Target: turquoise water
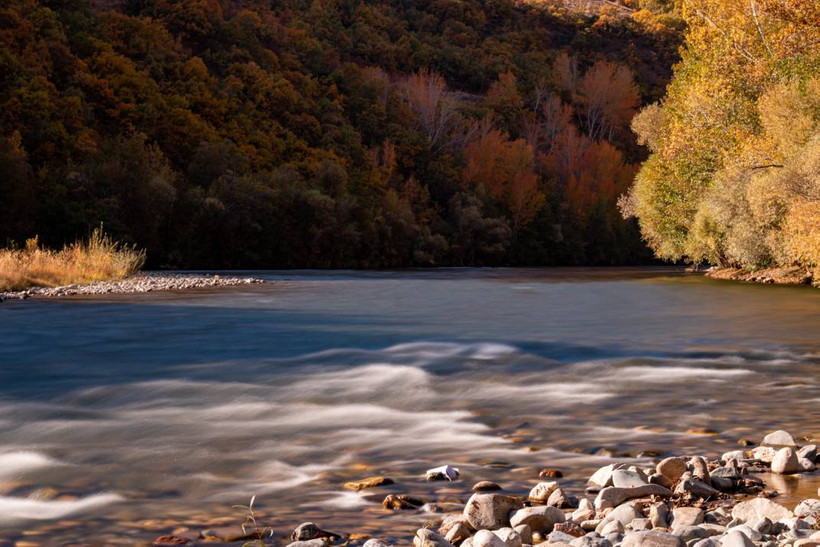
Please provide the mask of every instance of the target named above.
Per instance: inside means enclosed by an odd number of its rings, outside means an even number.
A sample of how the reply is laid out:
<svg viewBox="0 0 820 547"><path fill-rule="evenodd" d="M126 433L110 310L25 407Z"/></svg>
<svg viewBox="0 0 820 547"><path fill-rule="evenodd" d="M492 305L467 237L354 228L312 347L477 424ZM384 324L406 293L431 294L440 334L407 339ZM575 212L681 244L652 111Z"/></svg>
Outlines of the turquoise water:
<svg viewBox="0 0 820 547"><path fill-rule="evenodd" d="M198 292L6 302L0 308L0 538L17 539L24 529L35 537L136 541L179 528L243 520L229 509L256 494L261 515L283 531L307 519L341 532L363 531L398 537L431 516L423 513L388 513L377 504L387 491L410 493L442 506L465 499L473 482L487 477L521 493L537 481L537 470L545 466L562 468L568 488L580 493L584 477L613 458L633 458L642 451L716 453L736 448L739 437L759 438L768 430L786 428L798 436L820 436L820 290L716 282L670 269L599 270L451 270L394 272L254 272L273 283ZM364 496L342 488L343 481L384 472L399 484ZM426 469L446 463L460 467L464 479L445 488L420 479ZM810 477L771 484L790 499L818 480Z"/></svg>

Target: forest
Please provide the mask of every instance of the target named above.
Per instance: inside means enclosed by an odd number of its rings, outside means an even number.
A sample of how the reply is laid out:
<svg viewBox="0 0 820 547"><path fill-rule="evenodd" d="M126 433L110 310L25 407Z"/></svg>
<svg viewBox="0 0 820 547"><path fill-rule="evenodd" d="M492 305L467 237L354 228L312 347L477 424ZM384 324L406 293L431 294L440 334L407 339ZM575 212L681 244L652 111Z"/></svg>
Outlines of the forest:
<svg viewBox="0 0 820 547"><path fill-rule="evenodd" d="M621 203L626 214L638 217L645 239L658 257L749 270L791 267L806 269L820 285L820 7L815 0L686 0L682 14L687 23L686 44L665 98L645 108L632 123L642 142L653 152L641 169L630 193Z"/></svg>
<svg viewBox="0 0 820 547"><path fill-rule="evenodd" d="M5 0L0 15L0 246L22 246L29 237L55 249L101 227L118 240L145 250L150 268L365 268L446 265L614 265L654 261L635 218L624 218L618 204L648 153L665 154L644 132L640 143L629 126L638 108L661 101L680 55L687 15L660 0L587 9L550 1L469 0ZM677 224L669 245L665 225L656 227L645 181L633 192L634 211L652 248L668 259L683 254ZM798 103L810 95L789 82L778 90ZM688 209L684 213L704 226L709 222ZM648 181L657 158L641 171ZM641 115L645 121L671 102Z"/></svg>

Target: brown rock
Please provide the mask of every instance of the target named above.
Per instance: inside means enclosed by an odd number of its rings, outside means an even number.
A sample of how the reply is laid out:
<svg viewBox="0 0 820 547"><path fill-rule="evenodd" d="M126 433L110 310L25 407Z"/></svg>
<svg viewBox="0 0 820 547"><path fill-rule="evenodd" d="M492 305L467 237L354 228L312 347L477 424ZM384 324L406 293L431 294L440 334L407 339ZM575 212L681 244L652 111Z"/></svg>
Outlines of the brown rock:
<svg viewBox="0 0 820 547"><path fill-rule="evenodd" d="M358 490L377 487L394 484L392 479L381 476L373 476L357 481L346 482L344 486L351 489Z"/></svg>
<svg viewBox="0 0 820 547"><path fill-rule="evenodd" d="M425 503L421 500L401 494L388 494L382 502L382 505L385 509L398 510L416 509Z"/></svg>
<svg viewBox="0 0 820 547"><path fill-rule="evenodd" d="M492 491L497 491L502 490L501 486L491 481L481 481L477 483L471 488L475 491L487 492Z"/></svg>
<svg viewBox="0 0 820 547"><path fill-rule="evenodd" d="M686 471L686 464L680 458L674 457L670 457L663 460L657 464L656 471L670 479L673 482L678 480Z"/></svg>
<svg viewBox="0 0 820 547"><path fill-rule="evenodd" d="M161 547L181 545L185 544L190 543L189 539L183 537L171 535L166 535L157 537L153 542L153 547Z"/></svg>
<svg viewBox="0 0 820 547"><path fill-rule="evenodd" d="M539 477L544 478L561 478L565 475L559 469L543 468L539 473Z"/></svg>

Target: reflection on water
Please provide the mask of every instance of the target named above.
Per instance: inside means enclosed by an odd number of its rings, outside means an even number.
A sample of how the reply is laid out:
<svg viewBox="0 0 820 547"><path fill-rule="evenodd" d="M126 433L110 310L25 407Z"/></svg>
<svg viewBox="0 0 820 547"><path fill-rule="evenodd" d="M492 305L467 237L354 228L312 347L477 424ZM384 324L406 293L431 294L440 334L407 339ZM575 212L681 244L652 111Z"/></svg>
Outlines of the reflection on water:
<svg viewBox="0 0 820 547"><path fill-rule="evenodd" d="M524 492L544 465L564 469L568 486L580 488L590 471L616 457L635 457L640 451L717 453L736 448L739 437L759 438L767 430L784 427L797 435L820 436L820 290L720 283L665 270L449 270L393 273L264 273L277 283L197 293L5 303L0 308L0 525L11 538L22 529L56 538L148 538L179 526L219 523L217 516L233 518L228 508L257 494L263 517L282 530L311 519L330 529L402 535L428 517L414 513L390 514L380 508L377 497L342 491L343 481L383 472L398 481L389 491L406 492L440 502L466 500L472 482L487 478ZM423 470L446 463L460 467L464 480L442 488L422 481ZM816 491L818 479L769 478L787 500Z"/></svg>

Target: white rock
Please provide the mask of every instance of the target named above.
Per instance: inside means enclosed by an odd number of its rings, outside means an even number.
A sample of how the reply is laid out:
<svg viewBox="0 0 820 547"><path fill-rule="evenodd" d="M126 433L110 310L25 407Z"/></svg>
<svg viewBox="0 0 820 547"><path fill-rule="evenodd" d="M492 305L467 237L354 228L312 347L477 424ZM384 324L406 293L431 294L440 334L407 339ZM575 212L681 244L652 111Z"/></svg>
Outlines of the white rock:
<svg viewBox="0 0 820 547"><path fill-rule="evenodd" d="M787 432L783 430L778 430L765 436L761 444L769 446L784 446L795 447L797 446L792 436Z"/></svg>
<svg viewBox="0 0 820 547"><path fill-rule="evenodd" d="M780 474L792 474L800 472L800 467L796 452L793 448L787 447L779 450L776 454L771 464L772 472Z"/></svg>
<svg viewBox="0 0 820 547"><path fill-rule="evenodd" d="M521 537L518 532L511 528L507 527L492 531L498 538L502 540L507 547L522 547L522 542Z"/></svg>
<svg viewBox="0 0 820 547"><path fill-rule="evenodd" d="M684 525L697 525L703 523L704 519L704 512L700 509L696 507L677 507L672 510L672 526L673 528Z"/></svg>
<svg viewBox="0 0 820 547"><path fill-rule="evenodd" d="M550 481L548 482L540 482L533 487L528 495L528 499L542 503L546 503L553 492L558 489L559 485L558 482Z"/></svg>
<svg viewBox="0 0 820 547"><path fill-rule="evenodd" d="M588 483L589 484L602 488L612 485L612 474L614 470L623 468L624 464L610 464L599 469L589 478Z"/></svg>
<svg viewBox="0 0 820 547"><path fill-rule="evenodd" d="M642 532L633 532L625 535L621 543L621 547L685 547L686 544L682 538L668 533L657 531L646 531Z"/></svg>
<svg viewBox="0 0 820 547"><path fill-rule="evenodd" d="M516 510L510 517L510 525L514 528L523 524L527 524L533 532L547 533L551 532L555 524L566 520L564 512L557 508L546 506L536 506Z"/></svg>
<svg viewBox="0 0 820 547"><path fill-rule="evenodd" d="M601 490L595 500L594 505L596 509L601 510L610 507L617 507L627 500L642 497L654 496L667 497L672 497L673 493L670 490L659 485L651 484L647 484L633 488L623 488L609 487Z"/></svg>
<svg viewBox="0 0 820 547"><path fill-rule="evenodd" d="M647 484L647 482L640 472L622 469L612 471L612 485L621 488L630 488L640 486Z"/></svg>
<svg viewBox="0 0 820 547"><path fill-rule="evenodd" d="M807 499L802 501L798 504L794 510L794 515L797 517L803 518L813 514L820 515L820 499Z"/></svg>
<svg viewBox="0 0 820 547"><path fill-rule="evenodd" d="M775 522L795 516L790 510L766 498L757 498L737 504L732 510L732 518L742 522L752 522L763 518L767 518L773 522Z"/></svg>
<svg viewBox="0 0 820 547"><path fill-rule="evenodd" d="M759 446L752 451L753 457L765 463L771 463L775 456L777 452L774 448L766 446Z"/></svg>
<svg viewBox="0 0 820 547"><path fill-rule="evenodd" d="M721 547L755 547L755 544L745 535L739 531L734 530L721 538Z"/></svg>
<svg viewBox="0 0 820 547"><path fill-rule="evenodd" d="M443 537L430 529L422 528L417 530L416 534L413 540L414 547L451 547L451 544Z"/></svg>
<svg viewBox="0 0 820 547"><path fill-rule="evenodd" d="M426 471L426 476L427 480L434 480L445 479L449 481L457 479L459 475L459 470L449 465L444 465L439 467L433 468Z"/></svg>
<svg viewBox="0 0 820 547"><path fill-rule="evenodd" d="M504 541L491 531L487 530L479 530L472 538L471 546L475 547L507 547Z"/></svg>
<svg viewBox="0 0 820 547"><path fill-rule="evenodd" d="M721 461L727 462L733 459L740 461L746 458L745 452L741 450L734 450L736 451L725 452L721 457Z"/></svg>

